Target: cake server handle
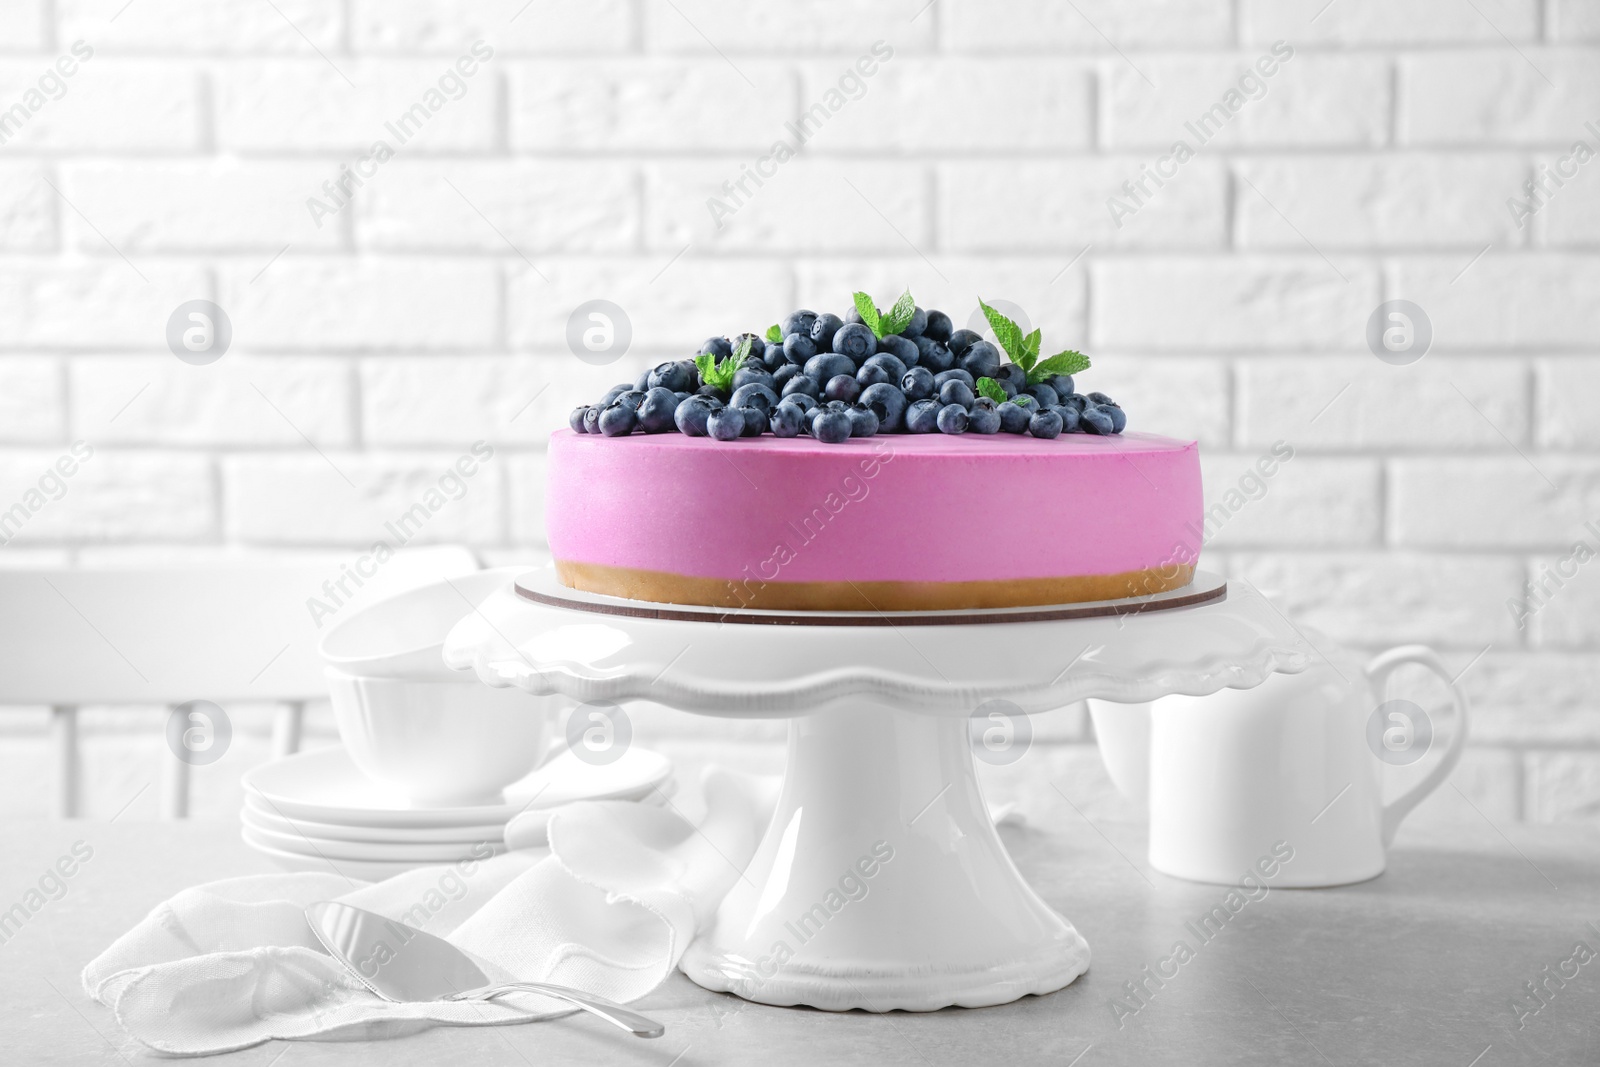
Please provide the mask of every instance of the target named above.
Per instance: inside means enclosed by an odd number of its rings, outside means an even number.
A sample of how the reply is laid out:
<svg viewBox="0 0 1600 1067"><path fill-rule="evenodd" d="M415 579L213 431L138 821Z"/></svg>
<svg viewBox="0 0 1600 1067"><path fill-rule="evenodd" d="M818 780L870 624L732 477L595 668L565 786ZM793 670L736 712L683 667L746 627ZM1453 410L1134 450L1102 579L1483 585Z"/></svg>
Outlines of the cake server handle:
<svg viewBox="0 0 1600 1067"><path fill-rule="evenodd" d="M616 1003L571 987L537 982L507 982L465 992L446 998L452 1000L491 1000L510 992L523 991L535 993L566 1001L642 1038L657 1038L664 1033L664 1025Z"/></svg>

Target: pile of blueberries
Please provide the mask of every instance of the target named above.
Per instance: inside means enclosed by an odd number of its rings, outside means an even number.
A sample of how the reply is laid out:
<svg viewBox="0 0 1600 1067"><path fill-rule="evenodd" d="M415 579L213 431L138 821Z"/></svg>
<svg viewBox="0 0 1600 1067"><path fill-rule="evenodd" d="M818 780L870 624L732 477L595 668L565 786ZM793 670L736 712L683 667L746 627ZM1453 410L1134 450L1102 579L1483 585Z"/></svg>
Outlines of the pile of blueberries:
<svg viewBox="0 0 1600 1067"><path fill-rule="evenodd" d="M1024 367L1002 360L1000 350L973 330L956 329L946 313L918 308L901 331L878 338L854 308L846 317L796 310L764 337L753 334L708 339L700 348L701 359L661 363L633 382L613 386L597 404L578 407L568 421L574 432L617 436L674 431L726 441L770 432L779 437L806 435L831 444L879 433L1025 433L1047 439L1074 432L1104 435L1120 433L1127 423L1121 407L1102 393L1077 394L1071 376L1060 375L1029 385Z"/></svg>

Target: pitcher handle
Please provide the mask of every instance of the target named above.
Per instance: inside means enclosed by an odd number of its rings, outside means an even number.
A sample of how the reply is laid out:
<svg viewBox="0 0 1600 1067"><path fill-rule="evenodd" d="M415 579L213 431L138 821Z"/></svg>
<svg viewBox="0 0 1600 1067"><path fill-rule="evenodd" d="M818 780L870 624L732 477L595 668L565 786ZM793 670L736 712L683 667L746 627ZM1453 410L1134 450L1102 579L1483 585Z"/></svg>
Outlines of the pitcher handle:
<svg viewBox="0 0 1600 1067"><path fill-rule="evenodd" d="M1390 845L1401 822L1422 800L1442 783L1459 762L1467 738L1469 721L1466 698L1434 650L1424 645L1406 645L1396 647L1379 654L1368 663L1365 670L1375 689L1380 692L1389 674L1402 665L1415 664L1425 667L1443 681L1448 689L1455 725L1448 748L1434 768L1417 783L1390 803L1384 806L1382 820L1382 840L1386 848Z"/></svg>

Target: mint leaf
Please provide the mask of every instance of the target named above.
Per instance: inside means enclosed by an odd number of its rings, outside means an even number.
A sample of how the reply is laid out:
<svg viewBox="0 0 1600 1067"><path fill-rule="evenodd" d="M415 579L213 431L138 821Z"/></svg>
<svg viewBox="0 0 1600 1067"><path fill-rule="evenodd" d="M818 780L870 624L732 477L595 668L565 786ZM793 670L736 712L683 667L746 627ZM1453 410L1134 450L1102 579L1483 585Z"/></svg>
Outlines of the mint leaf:
<svg viewBox="0 0 1600 1067"><path fill-rule="evenodd" d="M696 357L695 362L702 384L724 391L730 389L734 376L743 366L750 353L752 342L750 338L746 336L729 356L717 363L713 354L703 354Z"/></svg>
<svg viewBox="0 0 1600 1067"><path fill-rule="evenodd" d="M902 332L910 323L915 314L916 306L913 298L908 289L897 301L886 316L882 320L883 332L879 337Z"/></svg>
<svg viewBox="0 0 1600 1067"><path fill-rule="evenodd" d="M1054 375L1076 375L1090 368L1091 363L1089 358L1081 353L1073 350L1066 350L1056 354L1028 369L1028 384L1037 384Z"/></svg>
<svg viewBox="0 0 1600 1067"><path fill-rule="evenodd" d="M1019 406L1026 407L1037 403L1036 398L1029 394L1020 393L1010 399L1011 402Z"/></svg>
<svg viewBox="0 0 1600 1067"><path fill-rule="evenodd" d="M1004 390L995 379L988 377L980 377L977 382L977 391L980 395L994 400L997 404L1005 402L1008 398Z"/></svg>
<svg viewBox="0 0 1600 1067"><path fill-rule="evenodd" d="M866 325L873 331L875 336L881 339L885 335L879 313L873 301L869 295L863 292L854 292L853 297L854 306Z"/></svg>
<svg viewBox="0 0 1600 1067"><path fill-rule="evenodd" d="M1024 339L1024 348L1029 356L1036 359L1039 353L1041 341L1041 331L1036 329Z"/></svg>
<svg viewBox="0 0 1600 1067"><path fill-rule="evenodd" d="M766 330L765 338L768 342L781 345L784 340L779 324L774 324Z"/></svg>
<svg viewBox="0 0 1600 1067"><path fill-rule="evenodd" d="M979 303L1002 348L1006 351L1013 361L1027 369L1031 369L1033 359L1027 355L1024 339L1020 327L1007 316L986 304L980 298Z"/></svg>

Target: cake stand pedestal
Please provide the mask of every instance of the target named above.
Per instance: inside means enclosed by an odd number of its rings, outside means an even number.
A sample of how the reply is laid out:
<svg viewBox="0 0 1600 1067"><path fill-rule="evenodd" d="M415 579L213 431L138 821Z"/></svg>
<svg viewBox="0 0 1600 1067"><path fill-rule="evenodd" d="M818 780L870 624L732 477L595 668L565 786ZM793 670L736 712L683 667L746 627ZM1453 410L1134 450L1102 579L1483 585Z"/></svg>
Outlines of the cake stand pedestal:
<svg viewBox="0 0 1600 1067"><path fill-rule="evenodd" d="M1270 673L1303 671L1315 654L1253 588L1203 573L1183 591L1092 605L970 612L794 614L656 605L569 591L542 570L495 594L455 628L446 644L445 661L492 684L601 704L643 699L704 715L790 718L786 778L771 822L752 860L681 961L681 969L700 985L768 1004L879 1011L991 1005L1064 987L1088 968L1089 948L1073 926L1039 898L1018 872L991 823L977 778L973 753L1000 735L1014 743L1026 735L1026 716L1092 697L1126 703L1259 685Z"/></svg>

